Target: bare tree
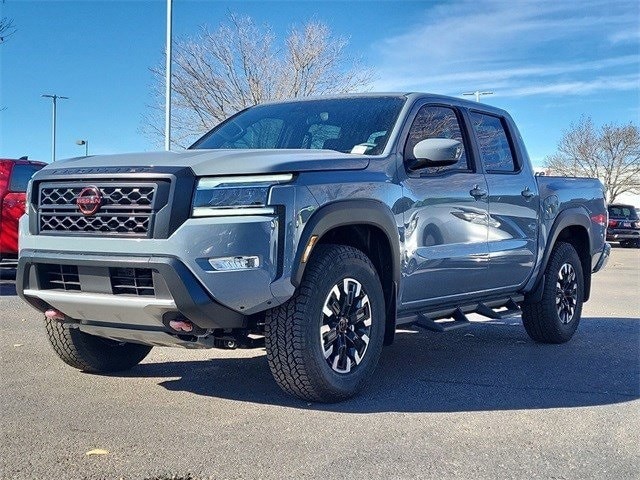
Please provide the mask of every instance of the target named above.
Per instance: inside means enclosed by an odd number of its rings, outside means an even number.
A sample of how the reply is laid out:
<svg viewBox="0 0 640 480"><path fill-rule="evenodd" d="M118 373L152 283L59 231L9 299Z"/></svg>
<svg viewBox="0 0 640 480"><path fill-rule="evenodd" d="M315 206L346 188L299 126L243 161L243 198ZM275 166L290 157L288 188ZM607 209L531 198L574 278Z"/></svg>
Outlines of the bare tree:
<svg viewBox="0 0 640 480"><path fill-rule="evenodd" d="M15 33L16 29L13 24L13 20L3 16L0 20L0 45L4 43L8 38Z"/></svg>
<svg viewBox="0 0 640 480"><path fill-rule="evenodd" d="M236 112L253 105L267 101L326 94L350 92L367 87L372 79L370 70L358 67L357 62L346 54L347 40L333 37L326 24L311 20L300 28L293 27L283 41L279 42L269 25L257 26L251 18L232 14L213 32L204 25L195 37L177 41L174 45L174 65L172 75L172 141L175 145L184 146ZM155 90L156 104L144 121L144 130L158 139L164 135L160 114L163 103L164 67L151 68L157 80Z"/></svg>
<svg viewBox="0 0 640 480"><path fill-rule="evenodd" d="M640 132L638 126L631 123L627 125L606 124L598 128L594 127L592 120L584 116L577 124L573 124L564 133L558 144L557 152L546 158L545 163L550 173L568 176L599 178L603 182L607 201L612 204L623 193L640 193Z"/></svg>

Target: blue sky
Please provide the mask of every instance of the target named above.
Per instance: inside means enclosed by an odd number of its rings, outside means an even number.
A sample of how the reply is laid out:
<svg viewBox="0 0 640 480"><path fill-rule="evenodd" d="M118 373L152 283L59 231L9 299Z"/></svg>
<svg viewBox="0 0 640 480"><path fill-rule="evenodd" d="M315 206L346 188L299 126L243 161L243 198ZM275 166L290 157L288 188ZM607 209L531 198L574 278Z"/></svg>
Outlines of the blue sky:
<svg viewBox="0 0 640 480"><path fill-rule="evenodd" d="M482 101L509 110L518 123L534 163L539 163L554 150L563 130L586 114L596 122L637 123L640 115L640 6L636 1L456 1L445 2L363 1L230 2L174 0L174 37L192 36L203 23L215 27L229 11L250 15L259 23L269 23L277 34L284 35L289 27L313 18L325 22L335 35L349 38L349 53L360 57L377 75L372 91L425 91L458 96L465 91L480 89L496 92ZM150 111L152 78L148 68L163 63L165 24L165 1L48 1L8 0L0 4L2 15L13 19L17 32L0 47L0 127L0 157L28 157L50 161L51 102L40 94L68 95L71 100L59 101L57 158L81 155L84 149L74 144L77 139L89 139L90 154L153 150L158 144L141 133L142 116Z"/></svg>

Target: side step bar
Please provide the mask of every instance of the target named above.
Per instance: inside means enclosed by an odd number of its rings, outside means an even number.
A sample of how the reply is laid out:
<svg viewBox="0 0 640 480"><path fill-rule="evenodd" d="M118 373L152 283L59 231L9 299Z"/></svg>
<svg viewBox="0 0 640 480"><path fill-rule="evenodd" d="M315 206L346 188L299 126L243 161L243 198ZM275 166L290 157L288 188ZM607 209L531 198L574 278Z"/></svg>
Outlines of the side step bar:
<svg viewBox="0 0 640 480"><path fill-rule="evenodd" d="M458 308L445 318L433 318L424 313L417 313L415 319L412 324L425 329L438 332L445 332L467 326L471 323L462 308ZM498 307L500 310L490 307L483 303L479 303L470 313L476 313L491 319L506 319L515 317L521 315L521 309L511 297L506 303Z"/></svg>
<svg viewBox="0 0 640 480"><path fill-rule="evenodd" d="M519 306L512 300L514 299L510 299L505 306L506 310L497 311L489 307L482 303L478 305L476 313L492 319L505 319L510 318L521 315L521 310Z"/></svg>
<svg viewBox="0 0 640 480"><path fill-rule="evenodd" d="M417 319L414 324L425 329L438 332L446 332L469 325L470 322L465 314L460 309L456 309L451 316L453 320L445 319L436 320L431 318L424 314L420 313L417 314Z"/></svg>

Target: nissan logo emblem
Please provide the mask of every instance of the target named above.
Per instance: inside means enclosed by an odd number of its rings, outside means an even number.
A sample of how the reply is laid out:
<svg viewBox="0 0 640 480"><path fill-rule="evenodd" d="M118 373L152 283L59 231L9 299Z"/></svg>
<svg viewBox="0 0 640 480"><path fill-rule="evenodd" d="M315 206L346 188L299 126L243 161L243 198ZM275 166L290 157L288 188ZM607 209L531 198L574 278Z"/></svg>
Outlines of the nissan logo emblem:
<svg viewBox="0 0 640 480"><path fill-rule="evenodd" d="M100 191L96 186L90 186L83 189L79 194L76 200L79 211L85 215L93 215L100 207L102 200L102 195Z"/></svg>

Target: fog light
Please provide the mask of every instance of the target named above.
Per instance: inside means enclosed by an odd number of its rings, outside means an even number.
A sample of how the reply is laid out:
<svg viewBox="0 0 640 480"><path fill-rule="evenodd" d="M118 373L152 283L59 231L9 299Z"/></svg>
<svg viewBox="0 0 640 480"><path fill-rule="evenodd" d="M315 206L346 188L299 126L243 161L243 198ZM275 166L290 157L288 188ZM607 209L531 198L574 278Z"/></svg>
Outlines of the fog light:
<svg viewBox="0 0 640 480"><path fill-rule="evenodd" d="M209 259L209 263L215 270L222 271L245 270L258 268L260 265L259 256L236 256L234 257L227 257L213 258Z"/></svg>

